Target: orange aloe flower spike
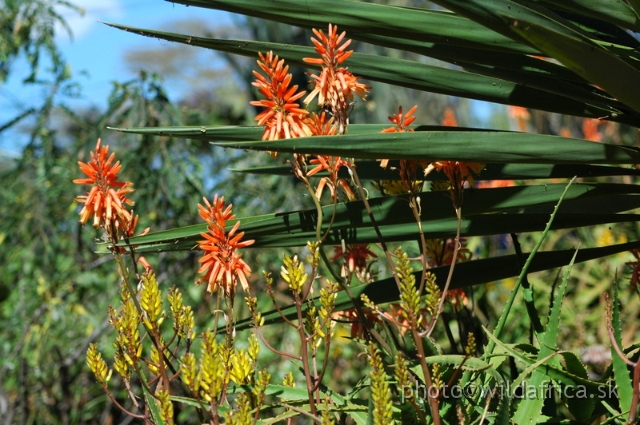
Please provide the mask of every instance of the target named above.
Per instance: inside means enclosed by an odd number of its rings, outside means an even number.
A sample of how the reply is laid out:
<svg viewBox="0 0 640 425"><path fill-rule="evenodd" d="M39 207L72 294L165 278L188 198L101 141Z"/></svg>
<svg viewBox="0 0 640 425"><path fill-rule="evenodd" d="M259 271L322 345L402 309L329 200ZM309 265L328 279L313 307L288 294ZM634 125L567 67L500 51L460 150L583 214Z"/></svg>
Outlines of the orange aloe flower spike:
<svg viewBox="0 0 640 425"><path fill-rule="evenodd" d="M91 160L87 163L78 162L80 169L87 177L73 180L75 184L88 184L93 186L86 195L76 197L75 201L84 204L80 213L80 221L84 226L92 216L94 220L94 227L109 230L114 228L127 233L131 227L132 213L126 209L125 205L133 206L134 202L126 196L134 191L130 182L118 182L118 174L122 168L119 161L113 163L115 156L113 152L108 158L109 147L100 145L102 140L98 139L94 152L90 154Z"/></svg>
<svg viewBox="0 0 640 425"><path fill-rule="evenodd" d="M256 80L252 83L266 99L249 102L254 106L267 108L255 117L259 125L265 125L262 140L274 140L286 138L304 137L312 134L304 120L308 113L305 109L301 108L297 101L306 93L302 91L297 93L298 85L290 86L292 76L288 71L289 67L284 65L284 60L280 60L272 51L266 54L259 53L260 60L257 61L259 67L266 75L253 71Z"/></svg>
<svg viewBox="0 0 640 425"><path fill-rule="evenodd" d="M205 273L197 282L207 283L207 292L216 292L221 289L224 295L230 298L234 297L236 285L239 281L245 291L249 290L248 278L252 270L237 251L253 244L254 240L241 241L245 232L236 233L241 223L237 221L229 232L225 231L227 221L235 219L231 204L225 207L224 197L215 196L211 203L204 197L204 205L198 205L200 216L208 223L207 231L200 234L205 239L198 242L199 246L204 252L203 256L199 259L201 266L198 273Z"/></svg>

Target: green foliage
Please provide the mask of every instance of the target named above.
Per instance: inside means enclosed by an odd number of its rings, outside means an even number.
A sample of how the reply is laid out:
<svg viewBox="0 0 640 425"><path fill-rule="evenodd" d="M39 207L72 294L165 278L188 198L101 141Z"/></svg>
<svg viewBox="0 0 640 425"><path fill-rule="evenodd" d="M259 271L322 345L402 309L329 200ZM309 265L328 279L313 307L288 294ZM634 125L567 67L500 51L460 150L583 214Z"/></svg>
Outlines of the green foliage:
<svg viewBox="0 0 640 425"><path fill-rule="evenodd" d="M487 163L479 179L528 179L524 184L508 188L465 190L461 219L458 206L436 191L398 196L353 200L283 214L242 217L238 220L248 238L255 239L254 248L302 246L319 234L327 245L380 243L387 255L386 243L418 240L425 268L427 251L425 240L521 233L545 230L543 238L551 231L615 223L635 228L636 186L605 178L615 173L630 181L636 170L611 167L597 168L594 164L631 165L638 162L638 152L631 142L601 143L551 135L422 125L407 133L380 133L380 125L351 125L345 135L262 141L261 127L204 127L116 128L124 133L185 137L227 147L292 154L295 159L305 155L355 158L364 178L383 180L406 179L378 169L370 160L389 157L401 169L407 161L454 161ZM632 7L618 1L611 9L596 1L557 5L551 2L473 1L436 1L453 12L348 1L311 1L303 7L292 1L233 1L181 0L182 4L223 10L309 28L325 28L329 22L348 32L348 37L383 47L390 47L460 65L462 70L389 55L354 53L349 60L349 70L359 76L392 85L589 118L596 118L639 126L640 108L633 83L638 78L637 49L639 42L620 29L638 30L637 16ZM548 323L541 324L540 299L527 276L532 272L635 248L635 243L564 251L552 246L549 252L538 252L542 239L530 254L523 254L517 245L516 254L458 264L452 277L446 264L431 270L441 288L456 289L520 274L513 296L522 285L527 315L532 320L531 331L539 347L530 346L531 353L519 351L505 342L506 315L523 312L511 300L489 343L484 345L487 373L463 365L468 359L448 364L455 369L443 372L434 356L426 359L434 368L415 366L424 383L440 388L429 402L433 421L481 422L480 417L499 423L530 423L567 417L587 424L603 413L603 406L615 413L610 401L593 396L602 383L591 380L579 358L557 346L561 328L561 306L566 303L569 271L555 291ZM366 308L378 310L378 305L402 300L405 319L419 314L414 291L424 291L420 270L407 288L409 264L400 263L398 288L391 277L352 287L337 296L334 309L360 308L354 300L364 298ZM310 47L281 43L214 39L113 25L142 35L251 57L270 50L291 64L318 68L302 59L314 55ZM527 383L536 390L532 396L519 397L513 389L498 398L445 399L443 381L464 383L481 382L483 386ZM187 249L203 229L193 226L132 239L140 252ZM429 339L432 329L421 333L410 323L414 346L376 334L393 335L388 325L377 330L367 326L367 333L388 356L397 350L417 350L413 362L423 362L421 338ZM252 298L253 318L238 323L238 329L253 323L268 324L300 318L299 303L255 316L258 301ZM507 381L499 361L490 355L508 356L524 364L524 369ZM385 403L379 394L384 378L372 378L371 420ZM348 167L348 173L320 175L325 179L344 179L359 188L359 168ZM262 176L286 174L285 167L266 166L238 170ZM589 182L551 185L543 179L587 177ZM561 388L587 388L586 398L568 397ZM468 357L475 350L477 334L469 333ZM419 421L426 422L422 406L412 406ZM559 399L545 389L560 385ZM427 177L436 189L441 174ZM616 374L623 387L629 375ZM307 311L314 316L319 299ZM304 285L295 278L297 294ZM419 204L419 213L405 206ZM530 180L543 180L544 185L532 185ZM284 258L290 272L292 257ZM294 173L305 175L294 165Z"/></svg>
<svg viewBox="0 0 640 425"><path fill-rule="evenodd" d="M168 97L158 76L144 73L134 80L116 84L107 111L89 116L62 108L67 125L62 135L49 130L56 94L49 95L24 156L1 175L0 205L4 205L0 239L3 280L0 285L2 331L9 343L0 346L0 380L12 401L11 414L24 422L85 423L102 416L119 421L127 415L157 423L264 423L306 418L317 423L596 423L635 420L640 390L632 384L630 369L639 377L637 333L637 263L631 263L634 291L616 287L605 325L600 298L624 264L618 253L640 249L638 238L637 131L640 124L638 41L638 1L579 0L570 2L490 0L435 0L448 10L430 9L420 2L392 5L350 0L177 0L180 4L240 13L260 40L216 39L112 25L141 35L220 51L248 83L250 72L233 55L251 56L272 51L289 64L317 69L326 64L304 62L315 50L288 25L324 30L331 23L366 45L347 60L348 72L390 86L367 108L396 112L394 90L405 88L522 107L519 132L420 124L410 130L381 133L387 124L350 124L344 134L263 141L263 127L246 125L235 112L227 115L208 104L180 110ZM136 182L136 211L152 232L109 246L100 231L82 236L70 216L76 153L91 147L99 136L116 143L128 180ZM198 200L223 190L240 218L228 221L239 239L256 239L243 260L272 269L242 304L220 296L214 305L191 287L198 267L195 249L207 227L196 220ZM52 23L60 18L49 3L4 2L3 31L17 36L0 42L1 82L19 52L26 52L34 71L27 81L35 81L41 50L48 50L56 65L55 81L71 84L53 43ZM99 253L115 256L123 288L120 309L113 309L118 287L92 246L97 235ZM611 358L594 367L579 351L612 340ZM479 176L455 175L456 161L487 164ZM263 248L303 248L311 250L307 263ZM158 274L142 274L126 260L145 254ZM260 152L244 154L222 149L277 152L290 163L284 168ZM394 193L391 181L425 189L414 193ZM362 180L376 180L381 196L368 192ZM309 171L323 161L336 165L314 176ZM250 327L269 350L260 354L256 336L243 338ZM57 354L56 367L42 368L49 351ZM517 180L509 187L485 187L495 180ZM346 109L368 117L359 100ZM355 354L367 350L371 373ZM461 189L469 177L485 186ZM231 165L240 173L208 173ZM109 322L117 335L101 338ZM97 396L104 390L112 402L106 406ZM601 133L587 130L587 123L608 130ZM569 264L569 268L554 278L551 271ZM328 102L323 111L341 118ZM385 170L373 160L391 159ZM454 389L477 389L456 397ZM515 249L515 254L497 246L496 241ZM282 178L292 172L301 183ZM183 291L162 287L175 282ZM337 245L335 258L326 250ZM308 194L292 197L302 187ZM102 132L106 125L120 132ZM87 348L87 368L81 358Z"/></svg>

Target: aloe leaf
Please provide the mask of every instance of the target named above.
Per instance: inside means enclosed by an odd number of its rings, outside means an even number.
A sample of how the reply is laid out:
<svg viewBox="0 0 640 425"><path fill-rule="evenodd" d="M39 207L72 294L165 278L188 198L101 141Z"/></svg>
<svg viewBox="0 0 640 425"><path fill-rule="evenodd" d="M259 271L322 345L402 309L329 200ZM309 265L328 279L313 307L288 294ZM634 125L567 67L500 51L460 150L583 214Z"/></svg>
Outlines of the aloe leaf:
<svg viewBox="0 0 640 425"><path fill-rule="evenodd" d="M547 324L544 331L537 335L540 345L540 349L537 358L537 363L541 362L555 366L559 366L559 362L557 358L549 358L557 354L557 341L560 322L560 316L562 303L571 269L578 253L577 249L562 280L562 282L556 292ZM520 424L535 424L542 409L545 399L544 395L547 391L547 386L550 382L548 377L543 368L536 367L532 372L530 381L526 385L535 389L537 396L533 398L525 397L519 404L513 418L514 422Z"/></svg>
<svg viewBox="0 0 640 425"><path fill-rule="evenodd" d="M628 116L619 108L615 107L615 101L588 92L573 86L567 86L564 91L551 82L539 82L538 87L531 87L524 78L522 84L493 77L434 66L409 60L358 53L354 53L349 59L349 70L360 77L389 84L426 91L544 110L566 114L596 118L607 117L611 120L638 124L638 117ZM108 24L114 27L138 34L227 52L257 58L259 52L272 51L289 63L311 68L318 67L303 62L303 57L312 57L316 55L311 47L305 47L275 43L239 40L204 39L186 35ZM545 91L544 87L553 91ZM585 102L579 99L590 100Z"/></svg>
<svg viewBox="0 0 640 425"><path fill-rule="evenodd" d="M633 390L627 365L623 359L621 359L612 344L611 348L612 364L614 375L615 383L620 403L621 412L629 412L632 402L633 394ZM611 324L615 341L610 342L613 344L614 342L622 349L621 325L620 320L619 297L617 285L614 282L613 289L613 298L611 301Z"/></svg>
<svg viewBox="0 0 640 425"><path fill-rule="evenodd" d="M566 403L570 413L583 422L588 422L594 411L596 403L594 397L590 397L585 394L577 394L577 391L581 388L573 388L572 393L563 398ZM567 372L584 379L588 379L588 375L586 367L574 353L570 352L560 352L560 354L563 358Z"/></svg>
<svg viewBox="0 0 640 425"><path fill-rule="evenodd" d="M500 339L503 330L519 289L526 280L526 276L530 271L529 269L535 257L558 214L558 210L569 192L575 179L575 176L564 189L557 202L541 236L538 240L531 253L525 260L520 252L516 253L517 264L523 264L518 274L518 279L499 318L493 334L494 338L486 345L484 356L485 358L492 354L495 346L494 339ZM535 330L538 326L539 321L532 298L531 289L525 285L523 296L527 310Z"/></svg>
<svg viewBox="0 0 640 425"><path fill-rule="evenodd" d="M470 261L456 264L456 270L452 278L450 289L462 288L491 282L516 276L520 273L516 256L508 255L500 257ZM367 284L352 286L351 292L355 299L360 299L360 294L365 294L373 303L382 304L399 301L399 293L394 278L387 278ZM570 263L576 250L561 250L563 251L538 252L533 259L529 267L529 273L565 266ZM640 241L597 248L582 249L576 254L575 262L582 262L615 254L640 247ZM336 300L336 312L353 308L353 304L347 294L340 292ZM434 274L439 285L443 286L448 276L449 266L441 266L429 270ZM277 309L262 314L266 324L280 323L282 319ZM279 310L289 318L295 319L297 313L294 306L286 306ZM253 323L253 318L248 318L237 323L237 330L245 329L251 327ZM419 282L422 271L416 271L416 282ZM317 305L320 300L314 299ZM218 331L224 331L223 327Z"/></svg>
<svg viewBox="0 0 640 425"><path fill-rule="evenodd" d="M602 398L610 387L606 384L600 382L592 381L570 373L565 370L552 365L545 365L543 369L546 374L552 379L565 385L576 388L580 386L584 387L587 392L588 397L592 395L594 399ZM506 344L495 338L487 329L483 327L487 335L494 343L498 347L516 360L529 367L537 361L537 359L533 359L513 349L510 345Z"/></svg>
<svg viewBox="0 0 640 425"><path fill-rule="evenodd" d="M500 393L502 395L497 410L494 425L509 425L513 422L510 421L511 414L510 412L511 406L511 397L505 390Z"/></svg>
<svg viewBox="0 0 640 425"><path fill-rule="evenodd" d="M146 387L148 386L143 385L144 399L146 404L149 408L151 415L150 415L153 422L159 425L165 425L165 422L162 417L160 413L156 404L156 400Z"/></svg>

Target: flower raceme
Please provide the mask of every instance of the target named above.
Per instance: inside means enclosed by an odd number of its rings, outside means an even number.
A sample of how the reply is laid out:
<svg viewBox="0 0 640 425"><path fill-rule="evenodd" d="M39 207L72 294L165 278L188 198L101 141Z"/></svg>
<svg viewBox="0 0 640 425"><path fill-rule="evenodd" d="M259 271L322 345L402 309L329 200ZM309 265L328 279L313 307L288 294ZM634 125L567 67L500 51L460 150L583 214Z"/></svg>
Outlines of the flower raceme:
<svg viewBox="0 0 640 425"><path fill-rule="evenodd" d="M108 158L109 146L102 146L99 138L94 151L90 153L92 159L87 163L78 162L81 170L88 178L72 180L77 184L86 184L93 185L87 195L76 197L74 201L85 204L80 213L80 221L84 226L93 216L93 227L102 228L109 231L114 228L122 231L129 236L133 235L133 230L137 221L137 215L134 219L132 212L126 209L125 205L133 206L134 202L125 195L134 191L132 182L118 182L118 174L122 168L119 161L113 163L115 156L113 152Z"/></svg>
<svg viewBox="0 0 640 425"><path fill-rule="evenodd" d="M295 102L303 96L305 92L297 92L298 85L290 86L292 75L288 73L289 67L284 65L284 59L280 60L272 51L266 54L259 53L260 58L257 62L259 67L266 75L253 71L256 80L252 83L266 99L250 102L251 105L267 108L255 117L258 125L265 126L262 139L267 140L287 139L292 138L310 136L311 132L305 121L308 112Z"/></svg>
<svg viewBox="0 0 640 425"><path fill-rule="evenodd" d="M317 96L319 106L327 108L336 120L339 128L339 134L344 134L348 121L349 109L356 94L362 99L366 99L366 93L371 87L358 81L358 78L345 68L338 66L344 62L352 55L353 51L345 51L352 41L348 39L343 43L346 32L339 34L337 26L329 24L327 35L322 30L312 29L317 38L311 38L315 49L321 58L303 58L303 62L323 66L319 75L311 75L312 83L316 86L303 102L308 105Z"/></svg>
<svg viewBox="0 0 640 425"><path fill-rule="evenodd" d="M207 291L216 292L221 288L225 296L233 298L238 280L245 291L249 291L249 284L247 278L251 273L251 269L238 252L239 249L252 245L254 240L241 241L244 232L237 233L241 222L237 221L230 231L226 232L226 221L235 219L231 204L225 207L224 197L215 196L211 203L204 197L204 206L199 204L199 213L208 225L207 232L200 233L205 239L199 242L199 248L206 252L199 261L202 264L198 272L206 274L197 281L201 283L207 283Z"/></svg>

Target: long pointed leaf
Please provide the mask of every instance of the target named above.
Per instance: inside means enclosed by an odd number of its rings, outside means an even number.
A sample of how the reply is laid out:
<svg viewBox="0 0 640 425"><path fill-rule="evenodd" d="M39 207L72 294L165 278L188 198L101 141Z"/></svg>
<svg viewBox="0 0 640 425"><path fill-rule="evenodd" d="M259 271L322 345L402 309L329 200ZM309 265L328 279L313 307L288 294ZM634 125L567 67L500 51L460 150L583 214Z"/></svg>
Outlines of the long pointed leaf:
<svg viewBox="0 0 640 425"><path fill-rule="evenodd" d="M640 153L637 149L581 140L534 134L493 132L435 131L436 132L388 133L363 135L323 136L255 142L220 142L215 144L219 146L266 151L289 152L308 154L318 154L369 159L448 160L470 162L515 163L581 163L604 164L631 164L640 163Z"/></svg>
<svg viewBox="0 0 640 425"><path fill-rule="evenodd" d="M523 186L465 191L465 217L471 217L489 213L526 211L532 209L532 214L549 214L546 210L554 205L564 189L561 183L539 186ZM256 247L267 244L293 243L294 235L298 244L307 244L305 238L315 239L314 230L317 220L316 209L242 218L241 227L246 239L257 239ZM640 188L634 185L573 184L567 194L560 212L572 212L572 204L577 203L576 210L597 212L599 207L605 206L609 209L618 205L636 207L640 201ZM201 238L200 233L206 231L206 225L202 224L131 238L130 242L140 252L150 252L164 250L192 250ZM333 205L323 206L324 226L331 224L338 236L353 239L372 225L363 203L359 201L337 204L335 214ZM408 201L406 196L369 199L370 204L378 224L385 227L385 231L395 231L411 234L415 221L407 205ZM423 225L435 232L451 232L451 222L455 219L451 202L444 192L425 192L420 195L422 204L430 206L422 214ZM615 221L628 219L633 220L635 216L602 215L594 221L610 220ZM505 221L506 216L496 216L483 219L496 222ZM625 201L625 196L630 197L634 204ZM567 215L567 225L573 219ZM393 225L405 226L394 230ZM575 220L580 220L579 213ZM515 228L505 233L511 233Z"/></svg>
<svg viewBox="0 0 640 425"><path fill-rule="evenodd" d="M450 285L450 289L463 288L517 276L520 271L516 255L508 255L495 258L477 260L456 264L456 269ZM357 301L362 293L368 296L371 301L377 304L396 302L399 298L399 293L394 278L389 278L367 284L352 287L351 292ZM538 252L529 267L529 272L535 272L564 266L569 264L575 253L575 250L563 250L565 251ZM576 256L575 263L578 263L635 249L640 247L640 241L598 248L581 249ZM336 311L353 308L353 304L345 292L340 292L336 300ZM436 282L443 287L448 275L449 266L442 266L430 270L436 277ZM278 311L274 310L263 314L266 324L278 323L282 320ZM237 331L252 326L253 319L246 319L237 323ZM292 319L296 317L295 307L291 306L280 309L288 317ZM417 271L416 276L416 282L419 282L422 271Z"/></svg>
<svg viewBox="0 0 640 425"><path fill-rule="evenodd" d="M497 180L548 179L555 178L588 177L621 176L627 175L640 176L640 170L633 168L598 166L574 164L487 164L481 173L474 177L474 181ZM360 161L356 162L358 175L361 180L400 180L398 160L392 160L386 169L380 168L380 161ZM232 168L230 171L242 173L291 176L292 172L291 166L275 165L237 169ZM422 171L418 171L415 176L417 180L434 181L448 180L443 172L434 171L424 177ZM341 168L338 173L341 178L350 178L348 170ZM317 176L326 176L326 172L319 172Z"/></svg>
<svg viewBox="0 0 640 425"><path fill-rule="evenodd" d="M533 54L538 52L531 47L519 44L476 23L447 12L413 8L388 6L349 0L320 0L306 1L303 5L297 0L179 0L173 2L193 6L222 10L308 28L326 27L330 23L337 25L343 30L365 32L372 32L382 35L434 41L445 41L449 44L472 47L478 49L491 49L499 51Z"/></svg>
<svg viewBox="0 0 640 425"><path fill-rule="evenodd" d="M606 116L611 120L639 124L638 117L628 116L621 110L606 103L615 104L612 99L609 103L605 97L593 95L576 87L566 87L567 94L556 88L551 92L544 91L545 84L541 82L537 87L531 87L526 82L522 84L488 76L438 67L418 62L360 53L354 53L349 59L349 68L351 72L362 77L381 82L421 90L500 103L509 104L567 114L594 118ZM114 27L138 34L247 56L257 58L258 52L272 51L292 64L313 68L318 67L303 62L302 58L316 56L312 48L275 43L238 40L227 40L207 39L184 35L109 24ZM590 99L587 103L576 100L577 98ZM549 89L555 88L556 84L548 83Z"/></svg>

